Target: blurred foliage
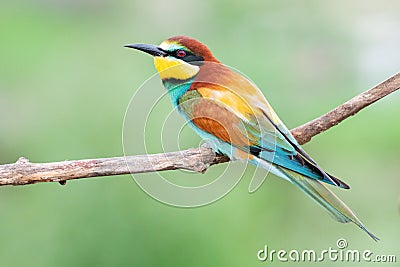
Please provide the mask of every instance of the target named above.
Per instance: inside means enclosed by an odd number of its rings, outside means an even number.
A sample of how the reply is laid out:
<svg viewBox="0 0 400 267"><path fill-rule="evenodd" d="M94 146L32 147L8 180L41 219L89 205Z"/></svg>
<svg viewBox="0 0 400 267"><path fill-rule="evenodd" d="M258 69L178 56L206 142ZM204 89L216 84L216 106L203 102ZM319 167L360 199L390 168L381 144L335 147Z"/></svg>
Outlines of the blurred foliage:
<svg viewBox="0 0 400 267"><path fill-rule="evenodd" d="M0 4L0 115L0 163L11 163L24 156L35 162L118 156L122 155L121 134L125 109L136 89L155 71L149 57L121 47L127 43L143 42L156 43L176 34L193 36L207 44L221 61L240 70L255 81L290 128L308 121L389 77L400 70L399 1L240 1L125 1L55 0L17 1L3 0ZM400 219L397 200L400 192L399 172L400 94L396 92L314 139L304 147L324 168L347 181L353 189L347 191L335 190L357 213L368 228L382 239L377 245L364 233L353 225L343 225L335 222L322 210L295 188L281 179L271 176L254 195L247 192L249 179L244 178L234 190L220 201L201 208L185 209L166 206L149 197L127 176L90 179L68 182L66 186L51 184L1 188L0 197L1 228L0 255L2 266L242 266L268 265L257 260L256 253L266 245L273 249L325 249L335 246L337 238L346 238L351 249L370 249L376 254L396 254L399 262ZM193 134L185 142L186 147L198 145L199 139ZM182 181L188 174L184 172L173 172ZM331 266L348 264L325 262L318 265ZM195 175L190 179L202 179L201 175Z"/></svg>

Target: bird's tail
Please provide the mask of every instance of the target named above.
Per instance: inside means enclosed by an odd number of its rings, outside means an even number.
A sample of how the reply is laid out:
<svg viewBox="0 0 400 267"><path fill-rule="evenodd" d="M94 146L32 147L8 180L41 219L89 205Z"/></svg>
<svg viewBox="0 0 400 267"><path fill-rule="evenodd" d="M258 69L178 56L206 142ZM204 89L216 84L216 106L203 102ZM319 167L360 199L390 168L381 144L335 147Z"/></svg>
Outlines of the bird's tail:
<svg viewBox="0 0 400 267"><path fill-rule="evenodd" d="M378 241L380 239L367 230L365 227L348 206L342 201L331 191L322 184L319 181L307 178L297 173L281 167L277 167L286 177L290 181L306 194L310 197L321 206L336 220L343 223L352 222L354 223L367 233L374 241Z"/></svg>

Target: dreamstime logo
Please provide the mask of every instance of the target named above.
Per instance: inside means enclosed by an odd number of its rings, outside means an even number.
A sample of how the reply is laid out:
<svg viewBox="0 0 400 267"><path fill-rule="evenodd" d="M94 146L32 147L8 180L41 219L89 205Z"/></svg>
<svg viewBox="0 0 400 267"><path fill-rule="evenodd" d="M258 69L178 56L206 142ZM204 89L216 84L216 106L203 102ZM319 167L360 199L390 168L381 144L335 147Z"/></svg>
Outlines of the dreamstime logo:
<svg viewBox="0 0 400 267"><path fill-rule="evenodd" d="M381 255L375 254L370 250L366 250L348 249L348 244L347 239L341 238L336 241L336 248L331 247L318 251L314 249L296 250L298 249L287 250L279 249L281 250L270 249L266 244L263 249L262 249L257 252L257 259L260 261L268 261L272 262L274 261L289 262L287 261L296 262L322 262L326 261L337 262L388 262L390 263L398 261L396 255Z"/></svg>
<svg viewBox="0 0 400 267"><path fill-rule="evenodd" d="M192 110L200 101L205 101L198 95L193 95L180 102L178 107L172 108L170 94L177 94L191 85L186 82L180 83L169 89L170 95L162 85L159 75L155 74L145 81L135 93L127 108L124 120L123 131L123 147L125 156L141 154L146 155L151 154L178 151L207 142L213 149L221 149L235 156L235 151L227 143L222 142L205 132L197 132L203 138L197 143L190 142L196 134L188 128L193 126L191 122L183 122L177 110L184 110L191 115L191 120L206 120L214 126L218 126L229 139L238 142L248 139L250 134L258 133L262 136L268 137L268 147L275 151L275 130L265 131L267 127L259 126L266 122L255 121L255 125L242 125L239 114L232 113L233 121L225 120L220 114L222 109L233 111L227 102L216 99L209 99L204 104L213 107L223 107L219 111L211 108L198 114ZM143 191L155 199L166 204L182 207L196 207L211 203L223 197L233 189L244 175L251 176L249 191L253 192L260 187L268 173L270 165L265 163L262 168L248 168L247 160L240 163L229 163L218 168L213 168L213 172L200 175L181 170L185 173L176 175L176 171L172 172L155 172L143 174L132 174L133 178ZM224 88L244 103L244 107L250 110L248 116L253 116L257 111L252 110L247 99L235 94L235 88L231 88L229 84L216 83L212 75L196 82ZM153 166L158 166L164 162L172 161L167 155L161 154L156 161L153 157L147 157L146 164ZM219 63L203 62L203 66L208 63L215 71L226 71L228 67ZM274 152L269 152L264 157L272 162L274 156ZM243 83L254 84L242 75ZM175 67L164 70L173 73Z"/></svg>

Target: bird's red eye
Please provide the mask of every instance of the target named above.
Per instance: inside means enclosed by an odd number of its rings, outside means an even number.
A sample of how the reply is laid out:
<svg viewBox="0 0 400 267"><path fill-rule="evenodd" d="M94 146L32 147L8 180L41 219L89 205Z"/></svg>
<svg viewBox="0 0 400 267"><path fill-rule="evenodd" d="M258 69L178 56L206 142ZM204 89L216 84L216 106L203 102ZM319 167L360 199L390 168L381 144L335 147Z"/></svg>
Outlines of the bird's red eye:
<svg viewBox="0 0 400 267"><path fill-rule="evenodd" d="M178 50L176 53L177 56L182 58L186 56L186 52L183 50Z"/></svg>

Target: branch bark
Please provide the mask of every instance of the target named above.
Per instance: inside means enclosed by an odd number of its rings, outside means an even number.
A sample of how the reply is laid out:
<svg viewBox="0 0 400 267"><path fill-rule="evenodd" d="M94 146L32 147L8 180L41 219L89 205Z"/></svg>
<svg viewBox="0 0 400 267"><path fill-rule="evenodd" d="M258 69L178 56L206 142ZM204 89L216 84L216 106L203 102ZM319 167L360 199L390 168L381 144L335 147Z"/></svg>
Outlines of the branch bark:
<svg viewBox="0 0 400 267"><path fill-rule="evenodd" d="M229 158L216 154L209 147L200 147L181 151L159 154L130 156L122 157L79 160L45 163L31 163L28 159L21 157L16 163L0 165L0 185L21 185L32 184L40 182L59 182L63 184L68 180L93 177L139 173L183 169L204 173L210 166L229 161ZM341 105L321 116L290 131L301 145L302 144L309 142L313 136L317 135L327 130L366 107L400 88L400 72L375 87L358 95Z"/></svg>

